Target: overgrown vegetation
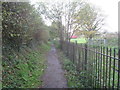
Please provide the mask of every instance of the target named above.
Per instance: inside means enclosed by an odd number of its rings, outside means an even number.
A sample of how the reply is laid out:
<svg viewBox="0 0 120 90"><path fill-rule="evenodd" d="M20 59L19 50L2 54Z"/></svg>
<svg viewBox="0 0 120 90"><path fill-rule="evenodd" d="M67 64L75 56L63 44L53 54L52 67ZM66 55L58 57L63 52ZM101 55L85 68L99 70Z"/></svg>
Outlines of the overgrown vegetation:
<svg viewBox="0 0 120 90"><path fill-rule="evenodd" d="M84 71L79 71L75 68L77 68L73 63L73 62L68 59L64 54L62 51L58 50L59 60L60 58L62 66L65 71L65 75L67 79L67 83L69 88L86 88L84 87L89 88L91 88L91 83L87 83L90 82L91 79L88 80L86 77L88 76L86 72Z"/></svg>
<svg viewBox="0 0 120 90"><path fill-rule="evenodd" d="M75 81L80 82L82 86L89 88L105 88L103 87L109 88L113 88L111 87L118 88L116 87L120 88L116 85L119 85L119 75L118 77L119 69L119 65L118 61L117 61L120 54L119 49L115 48L108 48L110 47L91 45L92 46L85 44L80 44L76 45L71 43L65 42L63 42L63 46L64 46L62 49L63 52L69 59L64 58L64 55L63 58L63 66L67 71L71 77L69 78L68 76L68 81L69 79L71 80L71 78L74 80L69 82L77 83ZM71 76L71 69L75 74L75 76L74 75L74 74ZM76 79L76 78L80 80L78 81ZM72 76L73 77L74 76L74 78L73 79ZM77 75L76 73L77 71ZM72 85L74 85L73 83ZM78 86L79 88L79 85Z"/></svg>
<svg viewBox="0 0 120 90"><path fill-rule="evenodd" d="M23 47L25 45L30 47L34 46L43 42L45 42L47 41L49 37L49 33L47 32L50 32L46 30L47 28L47 27L44 23L41 16L40 15L40 14L36 8L35 10L35 7L31 5L27 2L3 2L2 5L2 14L3 18L2 23L3 31L2 29L3 45L3 49L5 50L9 48L9 49L13 49L19 51L21 47Z"/></svg>
<svg viewBox="0 0 120 90"><path fill-rule="evenodd" d="M34 88L38 87L42 84L40 80L40 78L42 75L45 68L45 54L47 50L48 50L50 45L48 42L49 36L49 32L48 28L44 23L42 19L40 14L36 8L28 2L3 2L2 5L2 28L3 26L2 33L2 64L3 68L2 73L2 87L5 88Z"/></svg>
<svg viewBox="0 0 120 90"><path fill-rule="evenodd" d="M78 35L76 36L83 35L86 40L83 39L79 40L78 38L78 43L85 43L91 39L97 34L98 30L100 30L104 20L104 16L102 16L100 12L98 12L96 8L92 8L94 7L88 3L78 0L78 2L70 2L62 3L64 2L52 3L38 3L38 8L34 8L36 7L28 2L2 2L2 17L0 17L0 20L2 20L2 37L2 50L2 58L3 64L2 62L3 69L2 73L3 77L2 79L4 89L5 88L15 88L13 87L20 88L30 88L37 87L41 85L41 81L39 79L42 75L45 68L45 56L44 56L47 50L49 50L50 43L47 41L53 41L57 48L59 48L63 49L64 45L63 44L64 41L66 41L70 40L70 37L74 35ZM80 88L85 87L90 87L91 85L90 80L91 82L91 77L88 81L86 72L82 71L81 72L77 72L76 68L73 64L72 61L68 60L62 53L59 53L61 57L60 57L62 61L63 67L66 71L66 76L68 79L68 86L71 87L76 87ZM51 26L47 26L44 22L43 19L47 20L51 22ZM108 43L111 44L118 39L114 39L108 38ZM116 45L116 44L116 43L110 46L111 47ZM71 40L71 42L75 42L75 40ZM55 41L59 41L59 43L57 42ZM65 49L64 50L66 53Z"/></svg>
<svg viewBox="0 0 120 90"><path fill-rule="evenodd" d="M45 56L46 51L50 50L49 49L49 45L45 44L43 44L40 46L35 50L33 50L29 48L25 48L22 52L18 53L14 52L13 53L12 55L8 55L7 58L5 56L4 58L6 58L5 61L3 63L3 88L12 88L14 87L19 88L17 87L22 88L36 88L41 86L42 84L41 80L40 79L41 76L43 75L45 67L46 67L45 64L46 59Z"/></svg>

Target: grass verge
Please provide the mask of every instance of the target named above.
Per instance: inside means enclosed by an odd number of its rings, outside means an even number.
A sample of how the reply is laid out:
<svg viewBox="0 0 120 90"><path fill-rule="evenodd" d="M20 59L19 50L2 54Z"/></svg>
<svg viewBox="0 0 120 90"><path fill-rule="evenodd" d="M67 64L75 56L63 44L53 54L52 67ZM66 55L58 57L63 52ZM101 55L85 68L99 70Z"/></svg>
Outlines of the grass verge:
<svg viewBox="0 0 120 90"><path fill-rule="evenodd" d="M2 83L2 87L5 88L36 88L42 85L42 83L40 79L41 76L43 75L45 67L46 67L45 63L46 59L45 56L46 52L50 49L50 45L44 44L43 44L36 49L38 50L34 50L29 48L23 49L21 53L12 52L14 53L11 55L7 55L7 57L4 56L3 63L2 61L3 69L3 74L2 72L3 76L2 79L3 79Z"/></svg>
<svg viewBox="0 0 120 90"><path fill-rule="evenodd" d="M81 82L80 77L81 76L80 73L78 73L75 66L60 50L58 50L59 59L61 62L62 66L65 71L65 75L67 79L67 83L69 88L84 88L84 86ZM78 74L79 74L79 75L78 76Z"/></svg>

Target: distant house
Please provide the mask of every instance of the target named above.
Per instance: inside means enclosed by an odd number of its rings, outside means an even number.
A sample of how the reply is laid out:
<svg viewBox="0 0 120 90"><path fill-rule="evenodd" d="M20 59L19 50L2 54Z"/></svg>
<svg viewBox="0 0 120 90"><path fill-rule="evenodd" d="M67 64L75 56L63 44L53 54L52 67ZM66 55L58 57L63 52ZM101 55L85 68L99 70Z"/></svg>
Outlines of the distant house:
<svg viewBox="0 0 120 90"><path fill-rule="evenodd" d="M74 39L79 38L76 36L72 36L69 38Z"/></svg>

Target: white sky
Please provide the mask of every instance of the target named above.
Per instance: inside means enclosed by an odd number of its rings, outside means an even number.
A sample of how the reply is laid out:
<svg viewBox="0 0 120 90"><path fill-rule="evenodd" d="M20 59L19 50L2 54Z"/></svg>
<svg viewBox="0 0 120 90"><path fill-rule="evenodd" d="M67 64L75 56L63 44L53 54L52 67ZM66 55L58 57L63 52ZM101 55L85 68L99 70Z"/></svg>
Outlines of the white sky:
<svg viewBox="0 0 120 90"><path fill-rule="evenodd" d="M111 32L118 32L118 3L120 0L84 0L92 4L97 8L99 8L102 12L103 15L105 15L105 25L103 26L103 30L105 30ZM60 1L58 0L47 0L50 1ZM38 1L36 0L32 0L32 2ZM65 0L59 0L62 1L67 1Z"/></svg>
<svg viewBox="0 0 120 90"><path fill-rule="evenodd" d="M120 0L85 0L91 3L102 10L104 15L108 17L105 18L105 20L106 26L105 24L104 29L110 32L118 32L118 3Z"/></svg>

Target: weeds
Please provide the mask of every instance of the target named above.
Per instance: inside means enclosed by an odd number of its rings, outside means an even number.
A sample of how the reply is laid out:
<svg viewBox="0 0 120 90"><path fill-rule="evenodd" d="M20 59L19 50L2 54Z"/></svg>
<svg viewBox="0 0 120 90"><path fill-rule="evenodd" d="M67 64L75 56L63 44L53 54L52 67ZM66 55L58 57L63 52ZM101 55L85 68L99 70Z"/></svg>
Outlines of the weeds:
<svg viewBox="0 0 120 90"><path fill-rule="evenodd" d="M68 87L71 88L84 88L85 87L83 83L87 83L86 82L84 78L82 77L85 75L81 74L84 72L81 72L81 73L77 71L75 65L72 63L73 62L68 59L67 60L67 56L66 58L63 53L60 51L58 51L59 55L59 60L60 58L64 71L65 69L65 75L67 79ZM84 80L85 82L83 82Z"/></svg>
<svg viewBox="0 0 120 90"><path fill-rule="evenodd" d="M42 83L40 79L41 76L43 75L45 67L46 67L45 63L46 57L45 59L45 54L49 49L50 48L49 45L45 44L43 44L37 49L39 50L35 50L28 48L26 50L22 50L24 51L20 53L13 52L13 55L9 55L2 60L4 60L2 66L3 64L3 88L16 88L14 87L19 88L34 88L38 87L42 85Z"/></svg>

